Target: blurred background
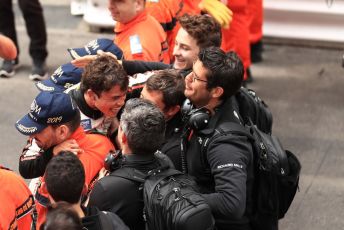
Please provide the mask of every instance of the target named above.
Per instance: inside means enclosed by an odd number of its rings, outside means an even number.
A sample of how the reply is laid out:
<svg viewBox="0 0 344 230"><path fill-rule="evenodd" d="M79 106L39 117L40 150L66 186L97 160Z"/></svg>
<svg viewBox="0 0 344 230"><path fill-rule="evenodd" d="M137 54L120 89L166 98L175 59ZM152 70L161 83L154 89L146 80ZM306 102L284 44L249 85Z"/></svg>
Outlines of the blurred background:
<svg viewBox="0 0 344 230"><path fill-rule="evenodd" d="M250 67L255 80L247 86L256 90L258 95L267 103L273 112L274 120L273 131L281 140L285 148L294 152L299 158L302 164L300 188L291 207L286 216L280 223L280 230L305 230L344 229L344 125L344 69L342 65L344 50L344 0L264 0L264 39L263 61ZM66 48L80 47L94 39L104 37L113 38L112 30L114 23L109 17L106 7L106 0L90 0L86 1L74 0L42 0L47 27L49 56L46 63L50 74L59 66L71 60ZM0 78L0 104L1 108L0 119L0 163L18 172L18 160L27 139L15 130L14 123L29 110L30 104L38 92L33 82L28 79L31 68L31 60L28 54L28 40L22 16L17 4L14 5L18 35L21 52L19 57L21 65L14 77L8 79Z"/></svg>

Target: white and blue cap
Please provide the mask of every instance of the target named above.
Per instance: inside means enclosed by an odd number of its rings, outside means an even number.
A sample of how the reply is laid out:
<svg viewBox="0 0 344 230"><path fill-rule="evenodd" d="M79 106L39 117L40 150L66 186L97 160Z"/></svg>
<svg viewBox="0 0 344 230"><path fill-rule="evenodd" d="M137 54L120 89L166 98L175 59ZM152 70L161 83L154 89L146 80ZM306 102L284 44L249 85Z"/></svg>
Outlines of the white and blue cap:
<svg viewBox="0 0 344 230"><path fill-rule="evenodd" d="M118 60L122 60L123 56L123 53L121 49L115 44L113 40L105 38L101 38L99 39L93 40L91 41L83 47L81 48L68 48L68 51L72 58L73 59L74 59L87 55L96 55L98 50L101 50L105 52L110 52L116 56Z"/></svg>
<svg viewBox="0 0 344 230"><path fill-rule="evenodd" d="M38 89L42 91L54 91L61 92L76 84L78 84L81 80L83 69L76 67L70 63L65 63L67 64L62 65L56 69L49 79L41 81L40 81L35 84Z"/></svg>
<svg viewBox="0 0 344 230"><path fill-rule="evenodd" d="M30 109L29 113L22 118L16 122L15 126L18 131L24 135L32 135L40 132L44 129L50 125L56 125L65 123L72 120L79 112L77 108L74 104L72 99L68 94L60 92L49 92L41 91L37 96L32 103Z"/></svg>

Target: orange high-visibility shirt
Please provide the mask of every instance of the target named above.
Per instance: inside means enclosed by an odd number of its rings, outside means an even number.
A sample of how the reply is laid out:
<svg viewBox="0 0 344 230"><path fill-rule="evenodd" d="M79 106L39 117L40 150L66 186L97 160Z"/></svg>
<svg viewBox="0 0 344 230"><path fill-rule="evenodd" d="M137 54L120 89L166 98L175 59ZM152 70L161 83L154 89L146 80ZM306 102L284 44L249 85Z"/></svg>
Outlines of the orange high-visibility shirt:
<svg viewBox="0 0 344 230"><path fill-rule="evenodd" d="M183 8L181 14L180 14L181 16L185 14L186 13L190 15L196 15L201 13L201 11L199 7L198 6L201 1L202 0L184 0L183 3Z"/></svg>
<svg viewBox="0 0 344 230"><path fill-rule="evenodd" d="M112 150L114 150L114 146L106 136L98 134L86 134L81 126L71 135L70 139L75 139L79 146L84 152L78 155L79 158L84 168L85 172L85 183L89 189L92 185L95 179L97 179L99 171L104 167L104 160L108 153ZM43 175L43 177L40 177L40 182L41 182L36 194L35 193L37 211L38 215L38 221L37 228L46 220L47 209L46 205L50 203L48 197L49 194L46 188Z"/></svg>
<svg viewBox="0 0 344 230"><path fill-rule="evenodd" d="M173 50L175 42L175 38L180 26L176 18L180 15L183 5L181 0L146 0L146 8L147 12L157 20L162 26L167 36L167 40L169 48L169 54L170 60L173 60Z"/></svg>
<svg viewBox="0 0 344 230"><path fill-rule="evenodd" d="M125 24L117 22L114 29L115 35L114 42L123 50L124 56L126 60L133 60L156 61L162 61L167 64L171 63L170 62L168 54L168 46L166 38L166 34L161 26L157 20L150 15L145 10L140 13L131 21Z"/></svg>
<svg viewBox="0 0 344 230"><path fill-rule="evenodd" d="M32 195L28 187L25 182L20 176L9 170L0 167L0 182L1 186L0 191L0 203L2 207L0 209L0 229L8 230L7 229L29 230L33 221L34 200Z"/></svg>

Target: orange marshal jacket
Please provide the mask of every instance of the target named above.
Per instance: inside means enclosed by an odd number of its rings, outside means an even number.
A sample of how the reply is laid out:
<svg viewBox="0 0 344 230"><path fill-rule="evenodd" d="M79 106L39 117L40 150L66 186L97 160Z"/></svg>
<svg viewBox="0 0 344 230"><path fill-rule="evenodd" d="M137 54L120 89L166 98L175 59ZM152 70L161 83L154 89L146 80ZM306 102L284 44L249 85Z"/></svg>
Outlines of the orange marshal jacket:
<svg viewBox="0 0 344 230"><path fill-rule="evenodd" d="M34 200L32 195L28 187L23 179L18 175L11 171L4 168L0 167L0 182L1 186L0 191L0 202L1 206L0 211L0 230L10 230L14 229L25 230L29 230L33 221Z"/></svg>
<svg viewBox="0 0 344 230"><path fill-rule="evenodd" d="M78 156L84 167L85 173L85 183L90 190L94 182L97 178L100 170L104 165L104 160L106 156L110 151L110 150L114 150L114 146L107 137L99 134L86 134L81 126L71 135L70 139L75 139L79 146L84 152L78 155ZM39 226L45 221L47 209L46 208L49 203L48 194L44 181L44 176L39 178L39 182L37 192L35 193L36 205L38 216L37 229L39 229ZM21 158L22 161L25 158Z"/></svg>
<svg viewBox="0 0 344 230"><path fill-rule="evenodd" d="M167 35L167 40L169 48L169 56L170 60L173 60L173 51L175 40L176 35L180 27L179 23L177 22L177 18L180 14L183 6L182 0L146 0L146 9L148 13L152 16L160 23Z"/></svg>
<svg viewBox="0 0 344 230"><path fill-rule="evenodd" d="M150 15L149 15L146 10L140 13L131 21L125 24L117 22L114 29L115 35L114 42L123 50L124 56L126 60L133 60L156 61L162 61L169 65L170 61L168 54L168 46L166 38L166 34L161 26L157 20Z"/></svg>

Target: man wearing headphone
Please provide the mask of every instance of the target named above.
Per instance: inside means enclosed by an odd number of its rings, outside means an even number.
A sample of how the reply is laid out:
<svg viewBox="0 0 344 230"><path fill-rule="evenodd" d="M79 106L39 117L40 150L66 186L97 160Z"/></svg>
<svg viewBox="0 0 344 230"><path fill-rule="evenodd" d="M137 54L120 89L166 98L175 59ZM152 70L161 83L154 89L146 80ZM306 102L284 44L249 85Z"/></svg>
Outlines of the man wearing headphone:
<svg viewBox="0 0 344 230"><path fill-rule="evenodd" d="M201 192L211 208L216 221L217 229L247 230L251 229L248 217L250 213L253 175L252 148L246 136L235 134L220 135L216 138L208 139L222 127L228 123L235 123L240 126L239 114L232 96L239 90L242 83L244 71L242 62L234 52L225 53L220 48L210 47L200 51L198 59L193 65L192 72L185 77L185 96L191 101L193 109L186 113L189 127L185 132L182 141L183 170L196 180Z"/></svg>

